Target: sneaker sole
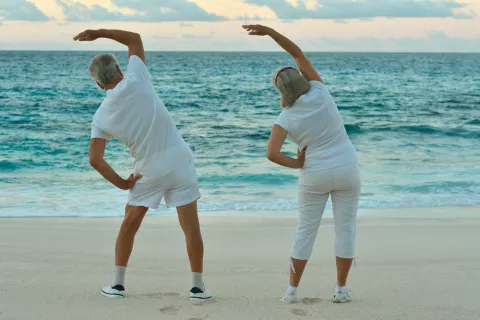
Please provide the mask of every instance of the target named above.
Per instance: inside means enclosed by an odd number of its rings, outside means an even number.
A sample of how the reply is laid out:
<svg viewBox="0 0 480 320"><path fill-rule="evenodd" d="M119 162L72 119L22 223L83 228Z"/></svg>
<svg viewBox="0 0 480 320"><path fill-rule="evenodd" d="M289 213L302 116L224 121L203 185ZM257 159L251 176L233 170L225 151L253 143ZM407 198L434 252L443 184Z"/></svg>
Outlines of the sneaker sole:
<svg viewBox="0 0 480 320"><path fill-rule="evenodd" d="M193 301L203 301L201 302L207 301L213 298L211 297L190 297L190 300Z"/></svg>
<svg viewBox="0 0 480 320"><path fill-rule="evenodd" d="M344 303L351 302L351 300L333 300L333 303Z"/></svg>
<svg viewBox="0 0 480 320"><path fill-rule="evenodd" d="M124 298L124 295L122 294L113 294L107 293L102 290L101 289L101 293L103 296L115 299L119 299Z"/></svg>

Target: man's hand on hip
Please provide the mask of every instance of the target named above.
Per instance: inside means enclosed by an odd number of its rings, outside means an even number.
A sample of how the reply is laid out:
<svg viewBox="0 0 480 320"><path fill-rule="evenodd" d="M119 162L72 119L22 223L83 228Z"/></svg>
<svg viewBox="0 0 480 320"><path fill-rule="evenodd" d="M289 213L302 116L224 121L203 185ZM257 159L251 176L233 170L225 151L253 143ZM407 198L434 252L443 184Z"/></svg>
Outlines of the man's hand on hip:
<svg viewBox="0 0 480 320"><path fill-rule="evenodd" d="M142 178L142 175L138 174L138 175L131 174L128 179L129 180L124 180L124 184L122 185L121 189L125 190L129 190L133 188L138 180Z"/></svg>

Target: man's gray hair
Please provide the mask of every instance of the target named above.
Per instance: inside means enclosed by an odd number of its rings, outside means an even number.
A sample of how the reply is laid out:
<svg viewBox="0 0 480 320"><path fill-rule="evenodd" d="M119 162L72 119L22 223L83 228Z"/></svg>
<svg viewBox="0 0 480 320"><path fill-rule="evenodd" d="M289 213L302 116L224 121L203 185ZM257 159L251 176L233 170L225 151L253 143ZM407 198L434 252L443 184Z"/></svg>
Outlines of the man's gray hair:
<svg viewBox="0 0 480 320"><path fill-rule="evenodd" d="M272 75L272 80L275 86L279 92L281 96L281 104L282 108L288 108L292 106L299 97L306 93L310 90L310 84L308 80L293 67L288 67L287 69L283 68L277 69ZM281 70L280 74L277 73Z"/></svg>
<svg viewBox="0 0 480 320"><path fill-rule="evenodd" d="M117 69L118 63L116 58L111 54L102 54L94 57L91 61L89 67L89 72L93 79L97 81L100 85L105 86L109 84L113 81L121 77L121 72Z"/></svg>

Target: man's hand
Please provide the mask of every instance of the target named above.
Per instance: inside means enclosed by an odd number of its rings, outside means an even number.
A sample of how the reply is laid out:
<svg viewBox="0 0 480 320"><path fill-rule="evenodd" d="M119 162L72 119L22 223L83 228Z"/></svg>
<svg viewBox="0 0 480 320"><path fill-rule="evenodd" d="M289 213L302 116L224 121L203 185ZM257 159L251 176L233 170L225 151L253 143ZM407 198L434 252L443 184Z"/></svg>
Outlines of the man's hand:
<svg viewBox="0 0 480 320"><path fill-rule="evenodd" d="M100 36L100 30L85 30L73 38L73 40L78 41L93 41L97 40Z"/></svg>
<svg viewBox="0 0 480 320"><path fill-rule="evenodd" d="M249 32L248 34L250 35L263 36L269 35L272 30L271 28L261 25L257 25L259 24L255 25L244 25L242 26L245 30Z"/></svg>
<svg viewBox="0 0 480 320"><path fill-rule="evenodd" d="M307 147L306 145L302 150L298 149L297 150L297 160L299 163L299 168L303 168L305 162L305 158Z"/></svg>
<svg viewBox="0 0 480 320"><path fill-rule="evenodd" d="M76 41L94 41L99 38L104 38L113 40L125 45L128 47L128 54L129 58L133 55L137 56L145 62L146 62L144 49L143 44L141 37L138 33L120 30L98 29L100 30L86 30L73 38Z"/></svg>
<svg viewBox="0 0 480 320"><path fill-rule="evenodd" d="M131 174L128 179L129 180L124 180L124 184L123 184L121 189L125 190L129 190L133 188L138 180L142 178L142 175L138 174L138 175Z"/></svg>

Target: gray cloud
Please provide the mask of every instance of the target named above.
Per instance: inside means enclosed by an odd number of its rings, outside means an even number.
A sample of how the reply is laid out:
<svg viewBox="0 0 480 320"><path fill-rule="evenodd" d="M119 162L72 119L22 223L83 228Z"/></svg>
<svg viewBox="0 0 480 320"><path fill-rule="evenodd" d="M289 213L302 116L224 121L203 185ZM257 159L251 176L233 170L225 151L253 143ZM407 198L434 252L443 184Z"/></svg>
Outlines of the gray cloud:
<svg viewBox="0 0 480 320"><path fill-rule="evenodd" d="M131 20L131 17L118 13L108 11L107 9L98 5L93 5L90 9L85 5L81 3L67 3L61 0L57 0L57 2L62 8L66 16L66 20L71 22L90 21L127 21Z"/></svg>
<svg viewBox="0 0 480 320"><path fill-rule="evenodd" d="M414 38L410 37L396 38L390 38L384 39L372 37L364 37L352 39L342 39L326 37L311 39L303 39L304 45L301 45L308 51L344 51L355 52L359 51L376 52L480 52L480 39L476 39L455 37L449 37L446 33L439 31L428 31L425 38Z"/></svg>
<svg viewBox="0 0 480 320"><path fill-rule="evenodd" d="M439 17L472 18L472 16L464 13L457 15L453 13L453 9L463 8L466 6L453 0L447 0L440 2L429 0L366 0L362 1L348 0L317 0L318 5L314 10L309 10L305 5L303 1L299 1L297 7L284 0L244 0L245 3L260 6L266 6L273 10L279 19L353 19L383 17L396 18L402 18Z"/></svg>
<svg viewBox="0 0 480 320"><path fill-rule="evenodd" d="M151 38L155 40L173 40L177 39L175 37L170 35L157 34L150 37Z"/></svg>
<svg viewBox="0 0 480 320"><path fill-rule="evenodd" d="M251 16L247 15L243 15L245 16L239 16L232 20L240 20L244 22L255 21L259 21L264 19L258 15Z"/></svg>
<svg viewBox="0 0 480 320"><path fill-rule="evenodd" d="M182 33L181 38L186 39L207 39L211 38L211 36L205 35L188 34L183 34Z"/></svg>
<svg viewBox="0 0 480 320"><path fill-rule="evenodd" d="M44 21L51 19L42 12L32 3L28 2L25 0L0 0L0 18L7 20L37 21Z"/></svg>
<svg viewBox="0 0 480 320"><path fill-rule="evenodd" d="M141 1L135 0L112 0L113 3L119 7L132 9L142 14L127 15L117 12L112 12L103 7L98 5L94 5L90 8L81 3L63 0L57 0L57 2L62 8L66 16L68 21L126 21L149 22L193 21L217 21L226 20L226 18L207 12L196 4L187 0L145 0Z"/></svg>

